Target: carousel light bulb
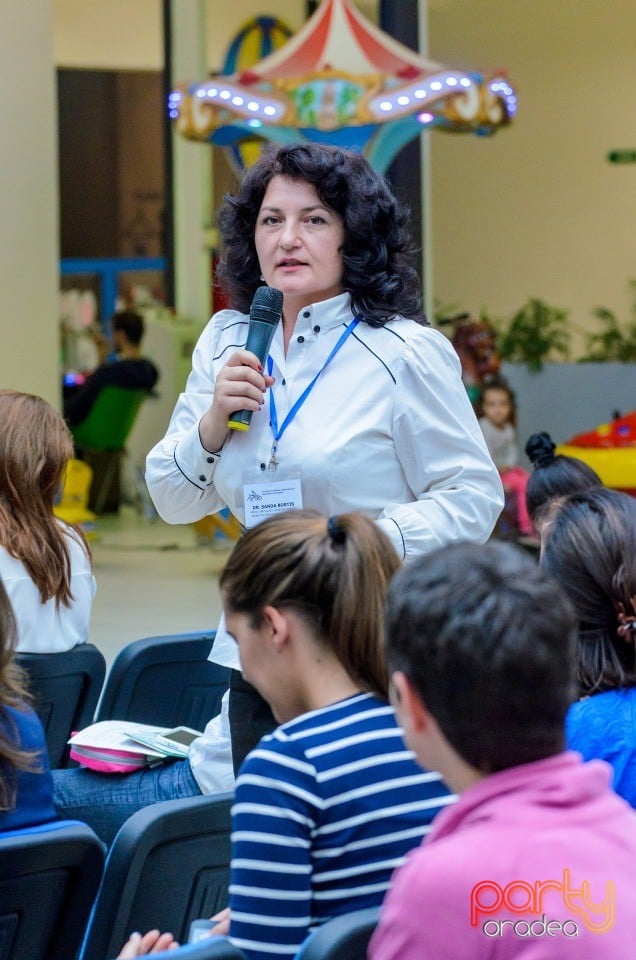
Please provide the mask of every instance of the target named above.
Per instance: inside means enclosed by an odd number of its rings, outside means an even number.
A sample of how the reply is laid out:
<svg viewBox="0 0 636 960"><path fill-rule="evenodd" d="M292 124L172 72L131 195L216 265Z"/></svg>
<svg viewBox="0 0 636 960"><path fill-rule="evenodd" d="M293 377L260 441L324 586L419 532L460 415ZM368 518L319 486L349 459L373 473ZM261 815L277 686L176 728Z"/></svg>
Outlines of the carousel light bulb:
<svg viewBox="0 0 636 960"><path fill-rule="evenodd" d="M204 90L200 89L199 88L196 92L196 96L199 98L203 98L206 95Z"/></svg>
<svg viewBox="0 0 636 960"><path fill-rule="evenodd" d="M230 99L231 95L230 91L226 89L222 89L219 95L221 99L226 100Z"/></svg>
<svg viewBox="0 0 636 960"><path fill-rule="evenodd" d="M249 111L253 112L258 111L259 107L259 104L255 101L253 100L248 102L247 107Z"/></svg>
<svg viewBox="0 0 636 960"><path fill-rule="evenodd" d="M452 76L447 78L445 82L447 86L452 87L457 86L458 82L457 78Z"/></svg>
<svg viewBox="0 0 636 960"><path fill-rule="evenodd" d="M423 124L427 124L433 121L434 118L432 114L427 112L423 113L419 113L417 119Z"/></svg>
<svg viewBox="0 0 636 960"><path fill-rule="evenodd" d="M237 106L242 106L244 103L244 98L240 96L237 95L232 98L232 103Z"/></svg>
<svg viewBox="0 0 636 960"><path fill-rule="evenodd" d="M467 88L471 86L471 81L468 77L463 77L460 81L460 85L465 88Z"/></svg>
<svg viewBox="0 0 636 960"><path fill-rule="evenodd" d="M384 101L379 104L380 111L381 110L387 112L391 110L392 108L392 104L388 101Z"/></svg>
<svg viewBox="0 0 636 960"><path fill-rule="evenodd" d="M430 88L435 91L438 91L442 89L442 83L439 81L434 81L430 83Z"/></svg>
<svg viewBox="0 0 636 960"><path fill-rule="evenodd" d="M397 103L400 105L405 106L409 104L410 100L408 96L402 95L397 98Z"/></svg>
<svg viewBox="0 0 636 960"><path fill-rule="evenodd" d="M248 120L247 121L247 125L253 128L257 128L262 126L262 121L258 119L252 118Z"/></svg>
<svg viewBox="0 0 636 960"><path fill-rule="evenodd" d="M268 105L264 107L264 111L263 112L268 116L274 116L276 113L276 109L274 106Z"/></svg>
<svg viewBox="0 0 636 960"><path fill-rule="evenodd" d="M422 99L426 98L427 94L426 90L422 89L418 89L414 91L414 97L418 99Z"/></svg>

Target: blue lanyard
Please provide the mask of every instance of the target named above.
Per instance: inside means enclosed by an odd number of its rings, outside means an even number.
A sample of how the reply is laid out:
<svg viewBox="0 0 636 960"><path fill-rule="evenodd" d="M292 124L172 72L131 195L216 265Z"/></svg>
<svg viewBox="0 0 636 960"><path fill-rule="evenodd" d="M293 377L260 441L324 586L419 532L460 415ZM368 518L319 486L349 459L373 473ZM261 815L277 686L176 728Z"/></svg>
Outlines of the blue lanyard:
<svg viewBox="0 0 636 960"><path fill-rule="evenodd" d="M274 437L269 465L269 469L275 469L278 463L276 459L276 453L278 442L289 425L293 420L311 392L319 378L361 320L357 316L347 327L332 350L322 367L292 406L279 429L273 389L269 390L270 423ZM272 376L273 364L272 357L268 356L267 365L269 375Z"/></svg>

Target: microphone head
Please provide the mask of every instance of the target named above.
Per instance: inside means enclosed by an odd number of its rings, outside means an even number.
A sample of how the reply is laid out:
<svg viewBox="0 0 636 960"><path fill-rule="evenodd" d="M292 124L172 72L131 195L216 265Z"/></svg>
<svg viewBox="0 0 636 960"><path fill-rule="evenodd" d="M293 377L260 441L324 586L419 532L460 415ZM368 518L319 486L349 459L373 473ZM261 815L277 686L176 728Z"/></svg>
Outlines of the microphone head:
<svg viewBox="0 0 636 960"><path fill-rule="evenodd" d="M250 320L255 320L275 325L279 323L282 314L283 300L283 294L279 289L263 285L256 290L250 309Z"/></svg>

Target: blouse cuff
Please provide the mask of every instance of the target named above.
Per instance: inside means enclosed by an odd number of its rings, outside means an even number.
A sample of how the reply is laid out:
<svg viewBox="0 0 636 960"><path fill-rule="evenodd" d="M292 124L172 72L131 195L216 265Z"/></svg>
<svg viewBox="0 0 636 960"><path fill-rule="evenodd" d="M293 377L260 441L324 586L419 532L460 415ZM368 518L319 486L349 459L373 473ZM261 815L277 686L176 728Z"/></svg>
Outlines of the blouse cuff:
<svg viewBox="0 0 636 960"><path fill-rule="evenodd" d="M220 452L211 452L206 450L201 443L198 426L198 422L179 440L174 449L174 459L177 467L184 477L195 486L202 490L212 485L216 467L220 459Z"/></svg>

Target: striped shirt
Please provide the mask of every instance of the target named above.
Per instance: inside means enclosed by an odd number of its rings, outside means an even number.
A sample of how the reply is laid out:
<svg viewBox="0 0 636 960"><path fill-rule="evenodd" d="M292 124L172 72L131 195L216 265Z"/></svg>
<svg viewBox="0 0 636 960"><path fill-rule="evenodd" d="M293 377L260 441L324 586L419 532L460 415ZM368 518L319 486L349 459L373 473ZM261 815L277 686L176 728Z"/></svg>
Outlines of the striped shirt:
<svg viewBox="0 0 636 960"><path fill-rule="evenodd" d="M311 929L336 915L381 904L393 871L402 862L407 852L419 844L436 812L454 800L437 773L422 771L405 745L389 704L366 692L296 718L262 739L241 767L232 814L232 862L230 891L231 939L252 960L293 957Z"/></svg>

